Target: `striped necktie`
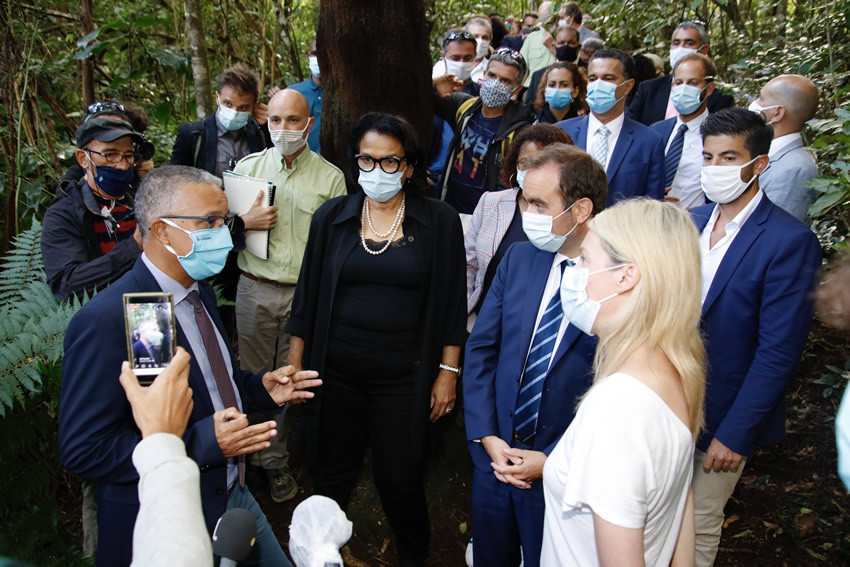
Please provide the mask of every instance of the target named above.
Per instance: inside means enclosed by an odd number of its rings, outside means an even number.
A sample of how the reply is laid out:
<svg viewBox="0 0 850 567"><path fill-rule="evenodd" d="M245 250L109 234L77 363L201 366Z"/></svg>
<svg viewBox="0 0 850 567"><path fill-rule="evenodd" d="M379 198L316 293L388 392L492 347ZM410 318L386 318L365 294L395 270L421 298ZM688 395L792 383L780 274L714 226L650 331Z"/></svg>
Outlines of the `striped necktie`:
<svg viewBox="0 0 850 567"><path fill-rule="evenodd" d="M665 183L665 187L671 187L677 171L681 157L684 143L685 134L688 129L687 124L682 124L673 139L665 156L665 168L666 174Z"/></svg>
<svg viewBox="0 0 850 567"><path fill-rule="evenodd" d="M610 131L603 125L595 132L595 141L593 151L593 158L602 165L603 169L607 169L608 145L608 138Z"/></svg>
<svg viewBox="0 0 850 567"><path fill-rule="evenodd" d="M535 436L538 415L544 382L549 369L549 363L553 353L563 316L559 291L557 291L547 305L535 332L527 359L520 390L518 395L513 423L516 437L523 442L529 442ZM563 261L560 266L562 276L568 261Z"/></svg>

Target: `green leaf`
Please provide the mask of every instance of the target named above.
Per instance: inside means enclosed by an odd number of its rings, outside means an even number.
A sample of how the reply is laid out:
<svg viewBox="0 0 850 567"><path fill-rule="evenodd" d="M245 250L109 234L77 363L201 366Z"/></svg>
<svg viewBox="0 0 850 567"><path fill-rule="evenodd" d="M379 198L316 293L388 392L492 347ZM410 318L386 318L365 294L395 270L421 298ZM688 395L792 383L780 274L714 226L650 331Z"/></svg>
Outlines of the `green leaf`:
<svg viewBox="0 0 850 567"><path fill-rule="evenodd" d="M163 101L152 107L151 112L158 122L163 125L167 125L170 121L173 109L171 102L167 101Z"/></svg>
<svg viewBox="0 0 850 567"><path fill-rule="evenodd" d="M142 16L134 22L136 28L145 28L153 26L158 24L167 26L172 23L168 20L151 16Z"/></svg>
<svg viewBox="0 0 850 567"><path fill-rule="evenodd" d="M461 534L465 534L467 532L468 528L467 523L465 522L463 522L459 524L459 530Z"/></svg>
<svg viewBox="0 0 850 567"><path fill-rule="evenodd" d="M840 187L836 191L824 194L810 207L809 214L813 217L818 217L825 213L829 209L835 205L848 197L846 190Z"/></svg>
<svg viewBox="0 0 850 567"><path fill-rule="evenodd" d="M100 28L93 31L81 39L77 41L77 47L86 47L91 42L95 40L98 36L101 30Z"/></svg>

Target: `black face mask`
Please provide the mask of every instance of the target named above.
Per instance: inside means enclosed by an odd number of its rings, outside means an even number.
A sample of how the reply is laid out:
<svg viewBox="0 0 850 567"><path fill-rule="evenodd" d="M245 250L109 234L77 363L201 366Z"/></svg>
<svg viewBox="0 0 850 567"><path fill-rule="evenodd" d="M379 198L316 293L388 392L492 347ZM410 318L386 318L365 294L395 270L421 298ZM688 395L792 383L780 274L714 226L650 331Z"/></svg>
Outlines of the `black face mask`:
<svg viewBox="0 0 850 567"><path fill-rule="evenodd" d="M570 62L574 62L577 56L579 48L567 45L562 45L564 46L556 47L556 59L559 61Z"/></svg>

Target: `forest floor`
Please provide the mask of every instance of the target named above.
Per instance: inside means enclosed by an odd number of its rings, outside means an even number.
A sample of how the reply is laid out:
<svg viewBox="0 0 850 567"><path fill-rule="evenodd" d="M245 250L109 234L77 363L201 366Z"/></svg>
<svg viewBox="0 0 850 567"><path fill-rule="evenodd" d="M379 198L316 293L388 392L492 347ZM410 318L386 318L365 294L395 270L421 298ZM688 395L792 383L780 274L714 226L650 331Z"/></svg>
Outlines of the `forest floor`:
<svg viewBox="0 0 850 567"><path fill-rule="evenodd" d="M850 337L816 323L812 329L815 336L787 390L788 432L784 442L760 451L749 460L733 496L726 507L726 521L716 565L737 567L819 565L850 566L850 498L836 474L836 454L833 420L840 397L840 389L828 396L824 395L826 386L812 383L823 375L827 365L842 367L850 357ZM443 425L443 446L432 462L427 475L427 491L432 531L430 555L427 566L465 566L464 553L473 528L471 519L470 486L472 463L467 452L462 428L453 420ZM353 567L397 565L392 533L371 480L371 470L367 459L348 511L355 528L345 552L346 565ZM294 458L291 465L300 485L297 498L285 504L274 504L263 490L257 498L282 542L288 541L288 527L293 508L310 494L311 483L306 468Z"/></svg>

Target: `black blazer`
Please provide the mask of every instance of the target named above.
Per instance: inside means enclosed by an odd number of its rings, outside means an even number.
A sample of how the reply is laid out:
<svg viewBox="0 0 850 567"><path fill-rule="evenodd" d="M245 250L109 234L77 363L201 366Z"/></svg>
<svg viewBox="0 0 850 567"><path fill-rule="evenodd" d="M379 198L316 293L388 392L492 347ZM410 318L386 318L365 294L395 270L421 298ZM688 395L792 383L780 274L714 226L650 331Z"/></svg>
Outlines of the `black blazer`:
<svg viewBox="0 0 850 567"><path fill-rule="evenodd" d="M215 174L216 159L216 149L218 134L214 113L202 120L179 125L171 157L169 164L190 166L205 170L210 173ZM244 134L251 154L272 146L268 133L267 125L261 126L252 118L244 128Z"/></svg>
<svg viewBox="0 0 850 567"><path fill-rule="evenodd" d="M626 109L626 116L631 119L642 123L647 126L664 119L672 85L672 74L640 83L634 99ZM710 113L735 106L733 96L724 94L716 89L708 98L708 109Z"/></svg>

